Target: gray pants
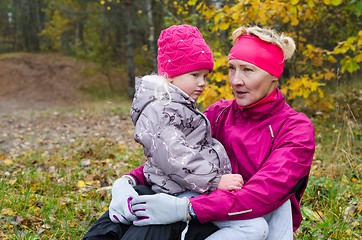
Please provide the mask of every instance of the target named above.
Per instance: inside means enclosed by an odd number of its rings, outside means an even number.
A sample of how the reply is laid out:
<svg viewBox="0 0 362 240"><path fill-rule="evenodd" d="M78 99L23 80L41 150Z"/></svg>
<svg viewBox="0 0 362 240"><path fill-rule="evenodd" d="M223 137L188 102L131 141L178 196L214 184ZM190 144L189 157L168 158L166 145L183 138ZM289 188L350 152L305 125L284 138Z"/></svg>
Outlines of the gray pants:
<svg viewBox="0 0 362 240"><path fill-rule="evenodd" d="M293 238L292 214L291 209L291 204L289 199L280 207L276 210L262 217L251 219L245 220L223 221L212 222L221 229L219 230L207 238L205 240L224 240L226 239L231 240L236 239L265 240L292 240Z"/></svg>
<svg viewBox="0 0 362 240"><path fill-rule="evenodd" d="M274 211L261 217L252 219L244 220L218 221L212 222L220 229L205 239L206 240L240 240L244 239L257 240L293 240L292 212L290 200L287 200L284 204ZM186 192L179 195L178 197L188 197L200 195L192 192Z"/></svg>

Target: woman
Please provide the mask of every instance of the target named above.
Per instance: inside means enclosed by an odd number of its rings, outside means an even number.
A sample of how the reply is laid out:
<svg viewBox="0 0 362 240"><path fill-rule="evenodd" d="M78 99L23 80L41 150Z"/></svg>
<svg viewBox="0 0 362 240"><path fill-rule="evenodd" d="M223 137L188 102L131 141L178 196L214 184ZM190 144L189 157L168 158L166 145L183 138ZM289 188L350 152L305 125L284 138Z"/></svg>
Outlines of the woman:
<svg viewBox="0 0 362 240"><path fill-rule="evenodd" d="M235 220L245 220L245 238L256 239L292 239L292 234L300 225L302 219L299 204L307 184L310 168L315 150L314 129L312 123L304 114L295 112L285 101L283 96L277 86L278 80L282 74L285 60L289 59L294 53L295 47L293 39L278 34L271 30L254 27L247 28L241 27L233 33L234 44L229 55L229 80L234 92L235 99L229 101L221 100L210 106L205 113L211 124L213 136L223 144L230 158L233 173L241 174L245 182L242 189L233 191L217 190L207 195L203 195L192 198L179 198L164 194L138 196L130 185L146 184L142 167L137 168L125 176L113 188L113 192L122 192L123 206L116 210L136 226L142 226L152 224L166 224L195 219L202 223L212 221ZM207 239L233 239L227 237L227 228L223 227ZM256 227L261 234L254 236L255 231L248 232ZM127 204L128 196L133 196L132 200Z"/></svg>

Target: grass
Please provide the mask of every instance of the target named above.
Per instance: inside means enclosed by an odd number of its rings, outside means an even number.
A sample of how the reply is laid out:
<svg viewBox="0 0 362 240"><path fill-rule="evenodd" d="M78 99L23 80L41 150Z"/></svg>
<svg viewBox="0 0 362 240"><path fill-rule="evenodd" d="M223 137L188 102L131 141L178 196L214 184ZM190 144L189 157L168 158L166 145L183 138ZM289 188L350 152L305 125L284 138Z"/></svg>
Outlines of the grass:
<svg viewBox="0 0 362 240"><path fill-rule="evenodd" d="M48 155L40 152L32 151L19 156L14 159L8 159L3 154L1 168L0 193L2 197L0 204L1 228L0 239L80 239L89 225L93 222L107 209L110 197L108 188L100 192L101 186L107 186L123 173L141 164L143 158L142 153L139 149L128 149L106 142L100 142L92 144L92 152L75 152L71 154L59 152L54 152ZM119 161L129 163L120 166ZM87 157L90 161L84 159L85 154L89 154Z"/></svg>
<svg viewBox="0 0 362 240"><path fill-rule="evenodd" d="M31 149L16 155L0 149L0 196L2 196L0 203L0 239L80 239L87 229L108 207L110 200L109 186L113 181L124 173L142 164L143 156L141 149L135 146L132 147L117 143L102 136L96 138L92 136L75 139L71 144L62 146L51 151L40 149ZM94 118L105 113L97 106L83 110L73 110L73 116ZM125 107L116 107L109 111L122 117L129 108ZM56 112L60 118L68 112ZM35 141L28 136L24 136L28 142ZM111 108L106 104L106 112ZM42 113L47 116L51 113Z"/></svg>
<svg viewBox="0 0 362 240"><path fill-rule="evenodd" d="M361 130L361 102L360 98L361 96L360 87L355 88L350 86L361 86L359 79L348 85L336 89L332 95L335 107L335 109L327 113L312 117L312 120L316 130L316 151L311 171L311 175L308 186L302 200L302 211L304 219L300 228L296 233L297 239L362 239L362 188L361 179L362 175Z"/></svg>
<svg viewBox="0 0 362 240"><path fill-rule="evenodd" d="M0 215L0 239L80 239L95 220L107 210L110 199L110 186L114 180L126 172L142 164L144 158L140 148L132 144L120 143L100 132L99 136L90 135L78 136L66 144L58 145L52 149L39 148L16 152L0 149ZM295 239L362 239L362 223L361 144L360 115L347 108L329 114L311 117L315 126L317 146L308 187L302 200L303 221L301 226L295 234ZM117 116L126 121L129 110L129 102L123 105L103 103L65 111L57 110L57 117L62 118L70 115L77 119L106 119ZM23 138L31 144L39 140L24 132ZM131 129L127 128L125 138L132 138ZM340 106L344 106L348 100L338 99ZM46 112L41 114L49 118L53 113ZM36 118L38 113L29 113L29 117ZM18 119L16 116L6 116L10 118ZM43 144L52 144L49 140Z"/></svg>

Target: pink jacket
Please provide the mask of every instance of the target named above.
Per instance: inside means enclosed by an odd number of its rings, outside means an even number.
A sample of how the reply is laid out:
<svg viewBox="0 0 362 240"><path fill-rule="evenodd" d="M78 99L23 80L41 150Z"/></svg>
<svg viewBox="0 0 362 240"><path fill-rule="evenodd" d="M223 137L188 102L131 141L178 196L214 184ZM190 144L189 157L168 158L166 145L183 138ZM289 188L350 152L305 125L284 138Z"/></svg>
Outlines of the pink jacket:
<svg viewBox="0 0 362 240"><path fill-rule="evenodd" d="M284 98L278 88L276 101L261 108L241 110L235 100L226 101L221 100L210 106L205 113L211 124L213 136L223 144L229 156L232 167L232 172L241 174L245 181L243 188L235 191L217 190L207 195L202 195L190 199L196 214L200 222L228 220L236 220L249 219L262 216L279 208L286 200L290 199L292 204L293 224L294 231L299 227L302 219L299 203L307 184L311 165L315 149L314 128L311 121L303 114L295 112L289 105L285 103ZM129 172L142 184L146 184L142 171L143 166Z"/></svg>

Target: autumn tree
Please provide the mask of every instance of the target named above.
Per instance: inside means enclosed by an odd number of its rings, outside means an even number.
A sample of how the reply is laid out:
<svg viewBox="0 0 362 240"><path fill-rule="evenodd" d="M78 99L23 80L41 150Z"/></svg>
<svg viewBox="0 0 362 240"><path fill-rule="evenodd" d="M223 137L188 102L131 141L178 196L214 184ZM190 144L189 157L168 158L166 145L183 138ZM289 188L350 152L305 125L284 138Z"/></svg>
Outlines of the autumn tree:
<svg viewBox="0 0 362 240"><path fill-rule="evenodd" d="M197 11L197 16L202 16L205 23L201 29L212 47L215 60L215 70L211 77L211 83L199 100L205 107L220 98L229 99L233 98L227 75L227 53L231 46L231 41L230 37L233 30L242 25L257 25L274 28L289 35L295 39L297 46L297 51L292 61L286 63L285 73L280 80L282 91L290 102L296 99L305 99L304 103L308 105L310 109L326 111L332 108L332 103L326 92L325 88L331 81L339 79L348 79L359 70L362 56L361 48L362 40L361 22L359 18L362 13L362 4L357 1L342 2L341 0L308 0L300 1L296 0L290 1L283 0L253 1L249 0L233 1L214 1L209 4L205 1L189 0L187 6L179 5L179 13L188 12L194 7ZM195 23L195 16L191 15L184 18L184 22Z"/></svg>
<svg viewBox="0 0 362 240"><path fill-rule="evenodd" d="M39 51L42 40L39 34L43 30L45 16L42 10L44 4L44 0L19 0L15 1L9 0L1 1L0 6L0 19L2 36L0 38L2 52L17 51L21 50L32 51Z"/></svg>

